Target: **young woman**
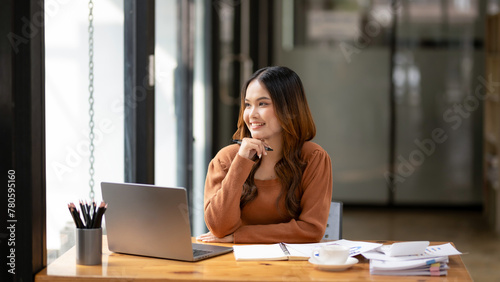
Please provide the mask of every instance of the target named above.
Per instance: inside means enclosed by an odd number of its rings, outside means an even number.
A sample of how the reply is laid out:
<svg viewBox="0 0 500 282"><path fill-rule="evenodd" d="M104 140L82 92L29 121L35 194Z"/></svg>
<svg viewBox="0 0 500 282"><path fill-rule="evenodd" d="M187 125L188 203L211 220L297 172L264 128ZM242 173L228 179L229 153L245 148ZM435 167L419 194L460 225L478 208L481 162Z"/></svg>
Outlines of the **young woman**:
<svg viewBox="0 0 500 282"><path fill-rule="evenodd" d="M234 144L221 149L209 165L206 180L204 201L206 226L211 231L196 238L205 242L262 243L286 242L290 243L317 242L323 238L327 222L332 192L332 175L331 162L327 152L318 145L310 141L315 135L316 129L305 95L301 80L295 72L285 67L268 67L259 70L246 82L241 94L241 106L237 130L233 136L241 144Z"/></svg>

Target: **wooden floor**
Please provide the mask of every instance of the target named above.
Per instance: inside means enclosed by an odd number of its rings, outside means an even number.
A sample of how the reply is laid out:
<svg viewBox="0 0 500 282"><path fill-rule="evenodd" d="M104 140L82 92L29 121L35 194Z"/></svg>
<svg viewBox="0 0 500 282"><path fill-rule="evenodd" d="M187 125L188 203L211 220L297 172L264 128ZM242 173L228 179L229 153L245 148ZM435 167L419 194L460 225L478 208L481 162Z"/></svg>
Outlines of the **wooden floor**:
<svg viewBox="0 0 500 282"><path fill-rule="evenodd" d="M481 211L468 209L413 209L403 208L399 209L377 208L364 208L344 206L343 225L343 238L351 240L375 240L379 239L400 240L452 241L460 252L465 253L462 258L474 281L500 281L500 236L489 229Z"/></svg>

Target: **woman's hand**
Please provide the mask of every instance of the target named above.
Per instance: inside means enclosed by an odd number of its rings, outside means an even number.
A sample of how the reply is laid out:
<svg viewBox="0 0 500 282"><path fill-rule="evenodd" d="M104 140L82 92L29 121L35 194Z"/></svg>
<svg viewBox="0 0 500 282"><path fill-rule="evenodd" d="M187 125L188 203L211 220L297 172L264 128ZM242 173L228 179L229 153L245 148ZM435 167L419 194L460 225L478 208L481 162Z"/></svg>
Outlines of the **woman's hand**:
<svg viewBox="0 0 500 282"><path fill-rule="evenodd" d="M228 235L222 238L219 238L215 236L210 232L208 232L197 237L196 240L202 241L205 242L209 242L216 243L214 242L221 243L232 243L234 242L234 238L233 234Z"/></svg>
<svg viewBox="0 0 500 282"><path fill-rule="evenodd" d="M265 148L269 146L264 142L258 139L250 138L243 138L238 154L243 157L253 160L256 155L260 158L264 155L262 154L267 155Z"/></svg>

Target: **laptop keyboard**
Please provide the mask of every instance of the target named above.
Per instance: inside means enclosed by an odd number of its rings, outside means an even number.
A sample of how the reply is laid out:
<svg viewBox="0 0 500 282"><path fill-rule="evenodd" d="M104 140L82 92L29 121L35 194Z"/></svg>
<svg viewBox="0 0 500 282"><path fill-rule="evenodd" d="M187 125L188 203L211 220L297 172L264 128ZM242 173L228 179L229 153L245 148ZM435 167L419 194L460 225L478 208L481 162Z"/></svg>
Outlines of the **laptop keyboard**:
<svg viewBox="0 0 500 282"><path fill-rule="evenodd" d="M193 256L196 257L211 253L212 253L212 251L197 249L193 249Z"/></svg>

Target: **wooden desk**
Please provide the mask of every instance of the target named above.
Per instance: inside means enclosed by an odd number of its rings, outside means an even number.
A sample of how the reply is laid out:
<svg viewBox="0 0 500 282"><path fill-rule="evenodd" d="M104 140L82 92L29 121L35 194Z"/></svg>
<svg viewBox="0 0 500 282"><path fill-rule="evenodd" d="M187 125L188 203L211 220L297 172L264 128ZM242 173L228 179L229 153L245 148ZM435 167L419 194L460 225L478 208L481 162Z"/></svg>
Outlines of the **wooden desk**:
<svg viewBox="0 0 500 282"><path fill-rule="evenodd" d="M233 253L227 254L197 262L185 262L113 253L108 250L105 236L103 242L103 250L102 265L96 266L82 266L76 264L76 251L74 247L60 257L35 276L35 281L87 281L92 280L149 281L272 281L405 281L472 281L470 276L460 256L450 256L448 275L439 277L417 276L404 277L400 276L387 276L369 275L369 262L361 257L360 262L348 270L340 272L328 272L316 270L313 265L306 261L235 261ZM218 244L230 247L233 244ZM442 244L442 242L434 242L431 244Z"/></svg>

